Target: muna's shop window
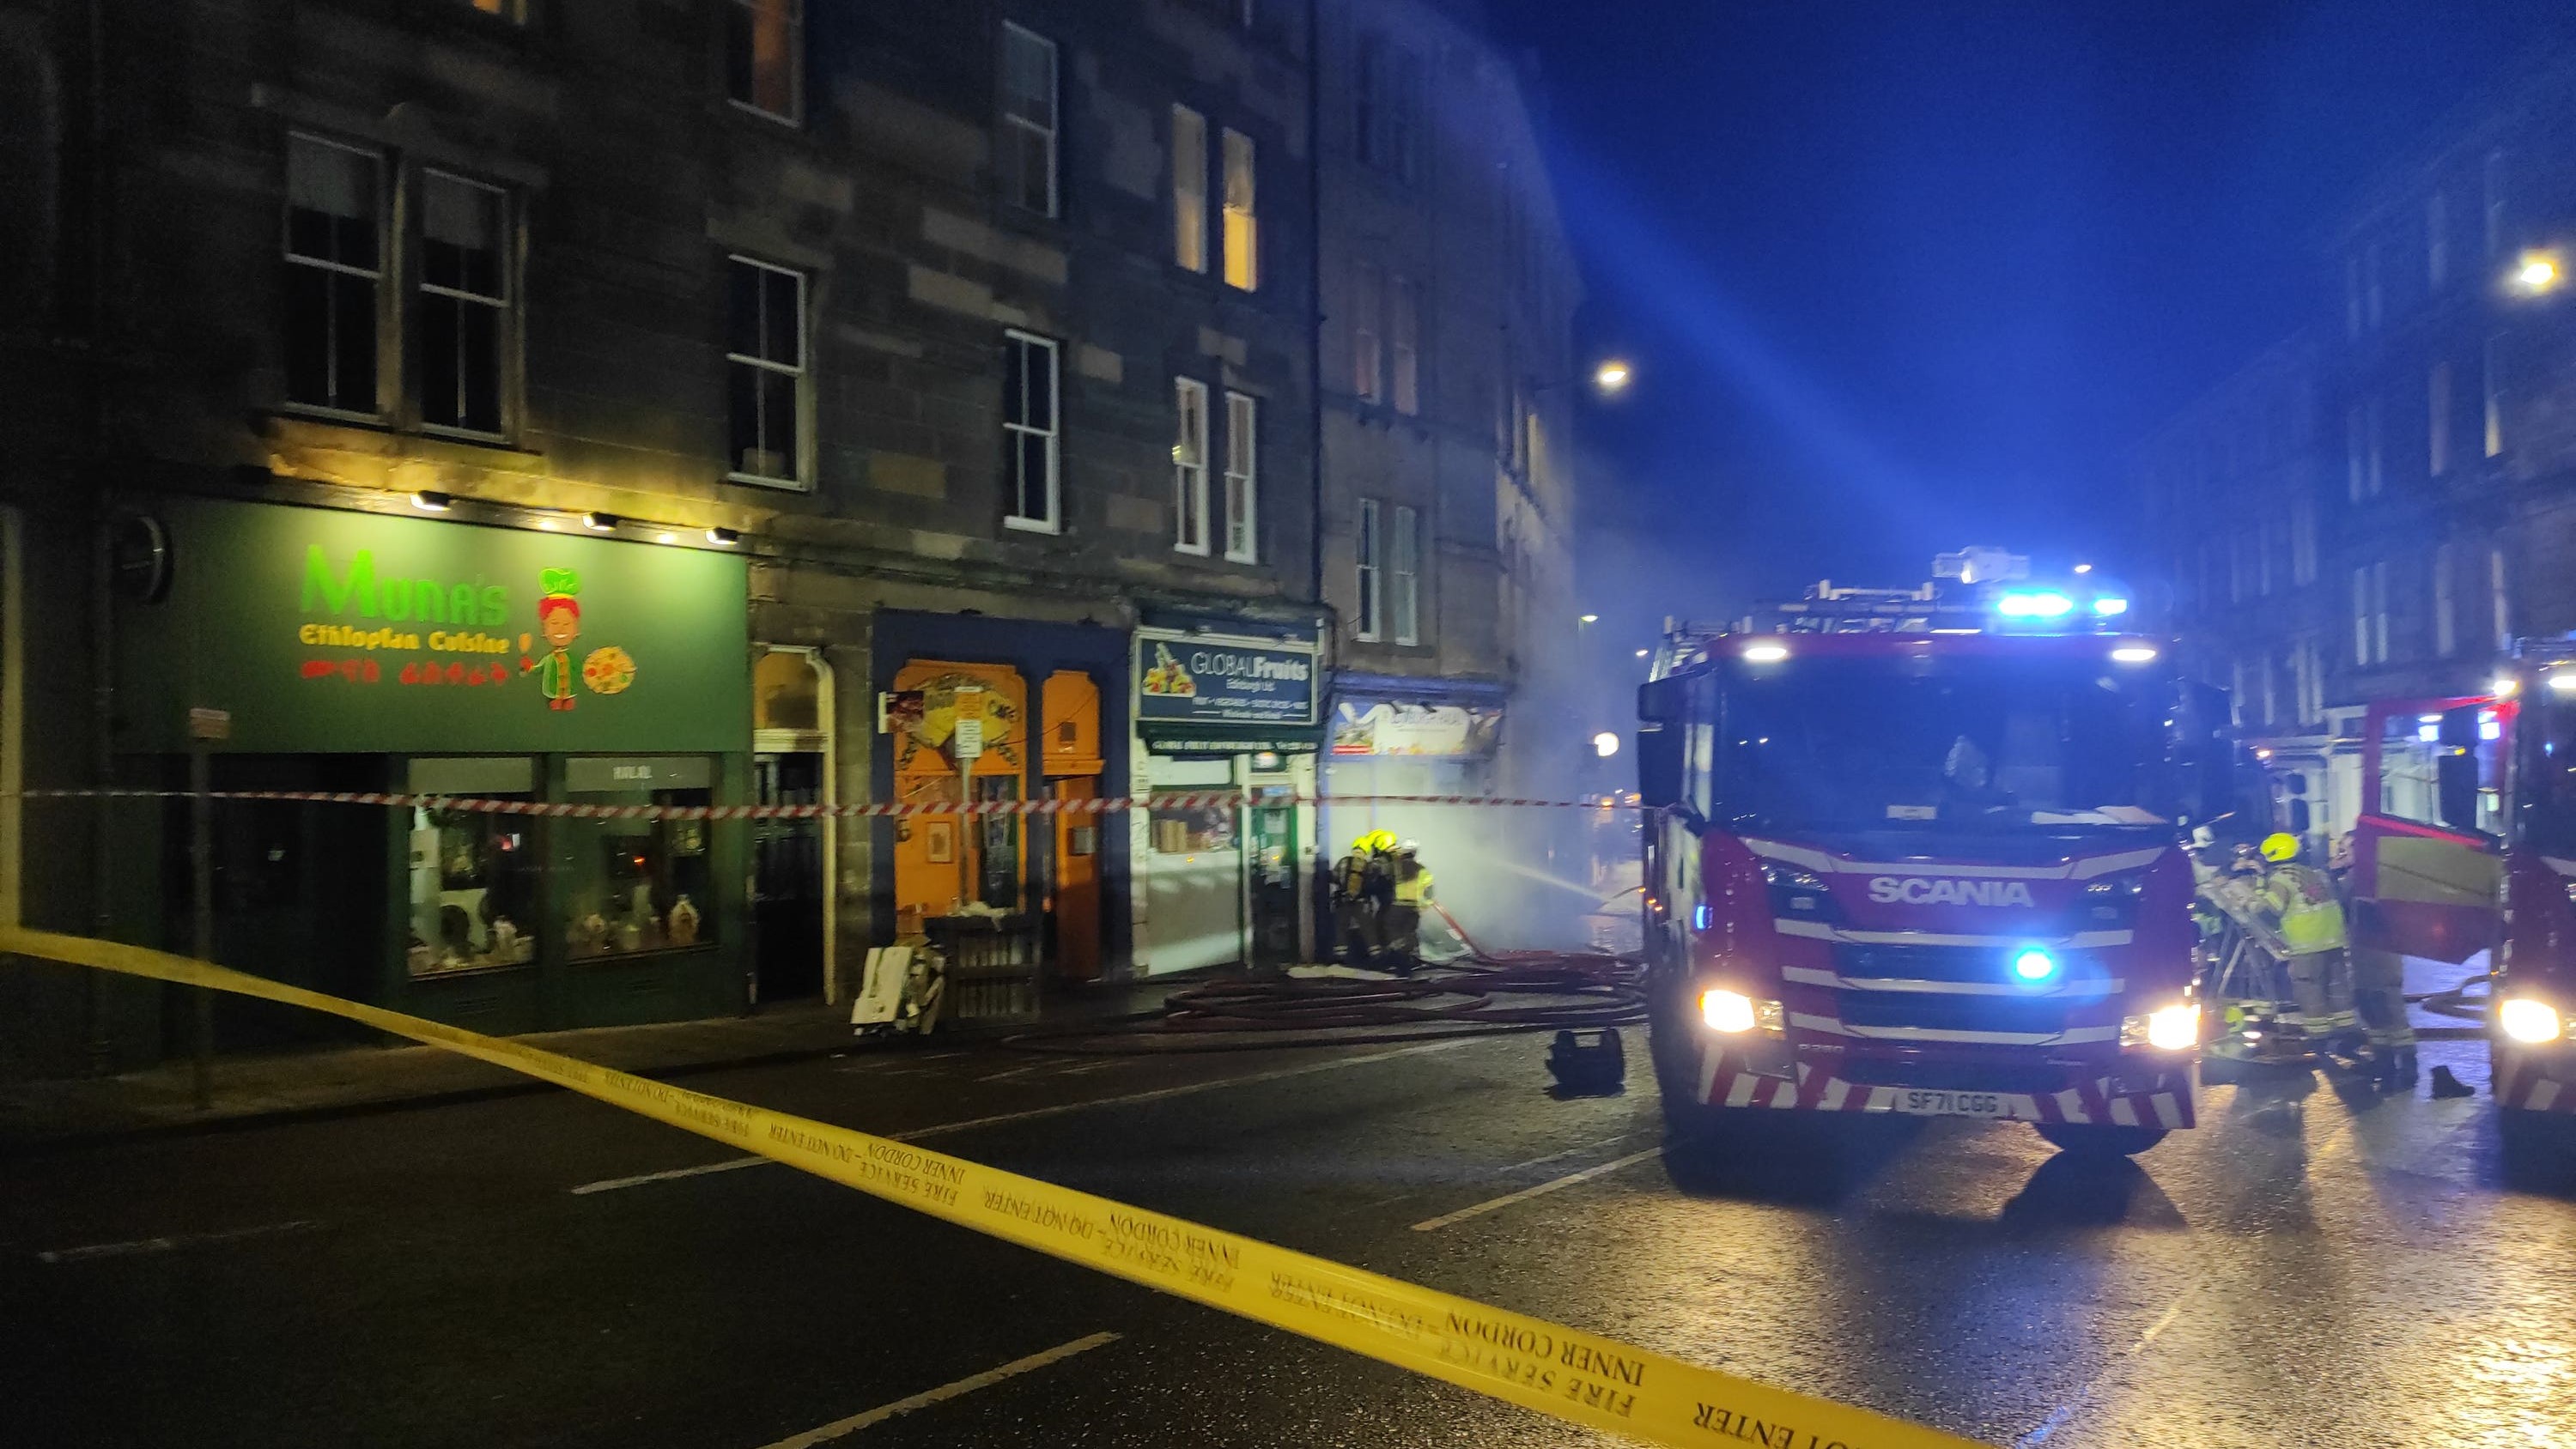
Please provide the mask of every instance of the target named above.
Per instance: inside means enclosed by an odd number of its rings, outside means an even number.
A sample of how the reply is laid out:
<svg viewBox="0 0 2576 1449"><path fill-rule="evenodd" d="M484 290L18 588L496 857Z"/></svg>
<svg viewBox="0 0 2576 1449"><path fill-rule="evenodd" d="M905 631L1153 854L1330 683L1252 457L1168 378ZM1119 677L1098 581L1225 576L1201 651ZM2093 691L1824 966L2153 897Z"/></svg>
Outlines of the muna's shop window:
<svg viewBox="0 0 2576 1449"><path fill-rule="evenodd" d="M407 972L414 978L532 963L535 953L534 925L540 869L528 818L467 809L414 807L409 811ZM529 758L415 759L408 764L408 787L413 794L523 801L533 799L534 769Z"/></svg>
<svg viewBox="0 0 2576 1449"><path fill-rule="evenodd" d="M715 930L708 822L702 819L570 817L555 822L557 884L567 956L577 961L713 944ZM565 799L579 805L702 807L710 804L714 762L705 757L575 757L566 761Z"/></svg>

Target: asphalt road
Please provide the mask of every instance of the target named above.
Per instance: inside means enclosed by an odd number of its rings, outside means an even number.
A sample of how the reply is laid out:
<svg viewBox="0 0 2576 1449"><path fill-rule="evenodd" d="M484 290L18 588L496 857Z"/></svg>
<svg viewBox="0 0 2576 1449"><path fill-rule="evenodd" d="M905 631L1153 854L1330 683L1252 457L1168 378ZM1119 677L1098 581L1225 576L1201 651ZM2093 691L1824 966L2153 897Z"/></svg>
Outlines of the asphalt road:
<svg viewBox="0 0 2576 1449"><path fill-rule="evenodd" d="M2085 1168L2012 1125L1877 1123L1861 1136L1718 1172L1665 1155L1646 1073L1620 1098L1555 1101L1545 1094L1539 1037L1451 1045L1153 1059L1040 1057L1001 1050L870 1055L692 1078L689 1085L982 1159L2010 1446L2538 1446L2576 1443L2576 1187L2505 1185L2488 1100L2388 1099L2303 1076L2212 1089L2204 1120L2129 1167ZM0 1164L0 1441L29 1445L626 1446L630 1449L781 1449L787 1445L1558 1445L1608 1441L1457 1390L980 1238L777 1166L732 1167L718 1146L574 1097L550 1094L84 1150ZM2483 1086L2482 1048L2428 1048Z"/></svg>

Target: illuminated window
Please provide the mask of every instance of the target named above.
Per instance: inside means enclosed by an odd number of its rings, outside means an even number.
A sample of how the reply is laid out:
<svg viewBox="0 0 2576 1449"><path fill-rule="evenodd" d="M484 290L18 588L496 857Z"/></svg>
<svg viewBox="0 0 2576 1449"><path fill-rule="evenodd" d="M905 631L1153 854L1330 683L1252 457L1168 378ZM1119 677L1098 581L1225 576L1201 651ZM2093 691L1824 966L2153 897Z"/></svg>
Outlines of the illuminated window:
<svg viewBox="0 0 2576 1449"><path fill-rule="evenodd" d="M804 485L803 413L806 360L803 274L736 255L729 259L730 317L728 356L731 452L728 476L735 480L794 487Z"/></svg>
<svg viewBox="0 0 2576 1449"><path fill-rule="evenodd" d="M804 0L730 0L725 9L729 96L735 103L787 122L801 121Z"/></svg>
<svg viewBox="0 0 2576 1449"><path fill-rule="evenodd" d="M526 9L525 0L466 0L473 9L515 22L524 22Z"/></svg>
<svg viewBox="0 0 2576 1449"><path fill-rule="evenodd" d="M507 340L508 279L507 274L508 197L499 189L436 171L422 172L422 244L418 318L419 394L424 425L495 435L502 431L503 358Z"/></svg>
<svg viewBox="0 0 2576 1449"><path fill-rule="evenodd" d="M1397 274L1389 279L1389 325L1392 360L1392 401L1399 412L1409 415L1419 413L1419 354L1417 289L1410 279Z"/></svg>
<svg viewBox="0 0 2576 1449"><path fill-rule="evenodd" d="M2449 271L2449 211L2446 193L2437 190L2428 198L2426 210L2427 242L2427 276L2429 288L2437 292L2447 286Z"/></svg>
<svg viewBox="0 0 2576 1449"><path fill-rule="evenodd" d="M1004 201L1045 217L1058 215L1057 158L1058 116L1057 48L1054 43L1016 24L1004 24L1001 85L1002 115L996 166Z"/></svg>
<svg viewBox="0 0 2576 1449"><path fill-rule="evenodd" d="M1255 172L1255 147L1251 138L1228 128L1222 133L1223 159L1224 252L1225 280L1230 286L1247 291L1256 289L1259 281Z"/></svg>
<svg viewBox="0 0 2576 1449"><path fill-rule="evenodd" d="M2434 364L2430 371L2428 382L2428 464L2431 475L2438 478L2450 470L2452 459L2451 453L2454 377L2451 362L2444 360Z"/></svg>
<svg viewBox="0 0 2576 1449"><path fill-rule="evenodd" d="M1187 107L1175 105L1172 110L1171 185L1175 231L1175 259L1178 265L1197 273L1208 269L1207 203L1208 160L1206 123L1201 114Z"/></svg>
<svg viewBox="0 0 2576 1449"><path fill-rule="evenodd" d="M2484 456L2491 458L2500 456L2505 449L2502 365L2502 337L2490 336L2484 344L2481 373Z"/></svg>
<svg viewBox="0 0 2576 1449"><path fill-rule="evenodd" d="M288 400L298 404L363 415L378 413L379 284L382 276L380 158L374 153L299 134L289 139L285 258L287 263L285 361Z"/></svg>
<svg viewBox="0 0 2576 1449"><path fill-rule="evenodd" d="M2507 220L2506 159L2502 151L2489 152L2484 161L2482 171L2484 213L2483 241L2486 257L2491 261L2499 257L2504 249Z"/></svg>
<svg viewBox="0 0 2576 1449"><path fill-rule="evenodd" d="M1208 456L1209 430L1207 385L1194 379L1178 378L1176 383L1176 436L1173 448L1174 503L1176 524L1175 551L1203 556L1210 552Z"/></svg>
<svg viewBox="0 0 2576 1449"><path fill-rule="evenodd" d="M1374 264L1360 260L1352 265L1353 393L1361 399L1372 402L1382 401L1382 336L1383 276Z"/></svg>
<svg viewBox="0 0 2576 1449"><path fill-rule="evenodd" d="M1376 499L1359 499L1355 552L1357 595L1353 619L1355 639L1364 642L1374 642L1380 638L1382 618L1382 567L1380 527L1380 505Z"/></svg>
<svg viewBox="0 0 2576 1449"><path fill-rule="evenodd" d="M2316 501L2303 492L2292 500L2290 524L2290 544L2292 577L2294 584L2303 585L2314 583L2318 575L2318 527Z"/></svg>
<svg viewBox="0 0 2576 1449"><path fill-rule="evenodd" d="M1395 642L1400 645L1417 645L1420 641L1419 618L1420 579L1420 534L1418 509L1399 504L1394 510L1390 565L1393 584L1392 619Z"/></svg>
<svg viewBox="0 0 2576 1449"><path fill-rule="evenodd" d="M1227 392L1225 496L1226 558L1233 562L1258 563L1258 500L1257 401L1241 393Z"/></svg>
<svg viewBox="0 0 2576 1449"><path fill-rule="evenodd" d="M2508 571L2507 558L2503 547L2493 547L2489 552L2490 619L2493 639L2499 651L2511 649L2512 640L2512 619L2508 589Z"/></svg>
<svg viewBox="0 0 2576 1449"><path fill-rule="evenodd" d="M2432 555L2435 651L2445 658L2455 653L2458 642L2458 604L2455 571L2455 551L2448 543L2436 547Z"/></svg>
<svg viewBox="0 0 2576 1449"><path fill-rule="evenodd" d="M1027 333L1012 331L1005 333L1004 443L1010 490L1006 525L1016 529L1051 533L1059 530L1059 354L1056 342Z"/></svg>
<svg viewBox="0 0 2576 1449"><path fill-rule="evenodd" d="M2352 574L2354 649L2355 664L2365 667L2386 662L2389 657L2389 638L2387 562L2381 561L2356 568Z"/></svg>

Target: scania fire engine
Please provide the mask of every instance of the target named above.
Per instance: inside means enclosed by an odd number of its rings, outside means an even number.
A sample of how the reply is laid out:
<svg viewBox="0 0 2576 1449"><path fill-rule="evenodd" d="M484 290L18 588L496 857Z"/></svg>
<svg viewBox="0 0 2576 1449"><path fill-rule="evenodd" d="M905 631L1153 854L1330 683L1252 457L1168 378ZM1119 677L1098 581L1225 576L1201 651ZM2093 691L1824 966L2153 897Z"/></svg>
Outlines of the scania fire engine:
<svg viewBox="0 0 2576 1449"><path fill-rule="evenodd" d="M2354 822L2351 891L2355 899L2354 944L2421 960L2467 962L2489 952L2491 1081L2509 1151L2564 1149L2576 1141L2576 641L2542 640L2518 644L2488 696L2374 703L2365 716L2362 755L2365 808Z"/></svg>
<svg viewBox="0 0 2576 1449"><path fill-rule="evenodd" d="M2181 846L2188 823L2223 810L2230 756L2209 691L2177 683L2164 643L2120 630L2128 605L2115 589L2076 576L2052 587L1949 556L1946 581L1907 590L1817 589L1726 630L1672 624L1640 697L1640 793L1649 807L1646 879L1651 1041L1668 1121L1683 1138L1708 1141L1786 1113L1880 1113L2022 1120L2066 1151L2129 1154L2195 1122L2201 1023L2194 989L2193 873Z"/></svg>

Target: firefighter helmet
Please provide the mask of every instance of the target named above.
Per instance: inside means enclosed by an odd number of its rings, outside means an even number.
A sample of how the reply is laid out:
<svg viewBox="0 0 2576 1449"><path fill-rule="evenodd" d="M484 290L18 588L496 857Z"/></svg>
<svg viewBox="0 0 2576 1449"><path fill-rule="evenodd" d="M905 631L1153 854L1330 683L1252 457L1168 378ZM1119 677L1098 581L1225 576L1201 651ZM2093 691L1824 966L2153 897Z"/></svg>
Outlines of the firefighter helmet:
<svg viewBox="0 0 2576 1449"><path fill-rule="evenodd" d="M2297 837L2285 832L2274 832L2261 842L2260 853L2265 860L2276 863L2288 862L2298 855L2300 846Z"/></svg>

